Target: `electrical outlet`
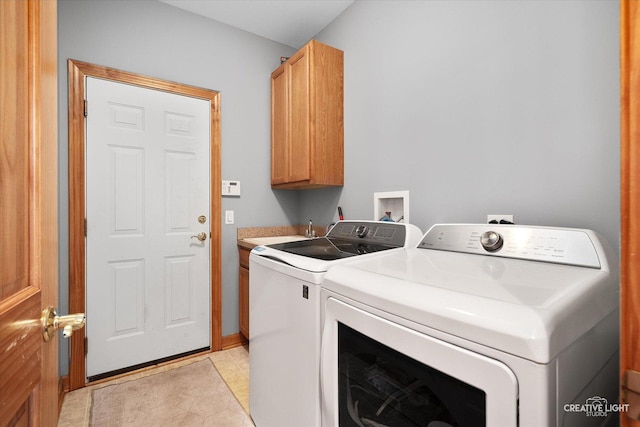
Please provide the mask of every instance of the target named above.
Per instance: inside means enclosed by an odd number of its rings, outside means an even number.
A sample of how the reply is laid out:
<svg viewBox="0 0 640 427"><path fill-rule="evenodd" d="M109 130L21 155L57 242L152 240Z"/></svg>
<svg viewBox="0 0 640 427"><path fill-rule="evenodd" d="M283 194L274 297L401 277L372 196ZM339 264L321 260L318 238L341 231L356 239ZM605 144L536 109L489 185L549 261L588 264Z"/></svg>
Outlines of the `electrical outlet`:
<svg viewBox="0 0 640 427"><path fill-rule="evenodd" d="M225 224L234 224L234 211L232 210L229 210L225 211Z"/></svg>
<svg viewBox="0 0 640 427"><path fill-rule="evenodd" d="M488 215L487 216L487 223L492 223L492 221L499 223L503 222L510 223L514 224L514 215L508 214L490 214Z"/></svg>

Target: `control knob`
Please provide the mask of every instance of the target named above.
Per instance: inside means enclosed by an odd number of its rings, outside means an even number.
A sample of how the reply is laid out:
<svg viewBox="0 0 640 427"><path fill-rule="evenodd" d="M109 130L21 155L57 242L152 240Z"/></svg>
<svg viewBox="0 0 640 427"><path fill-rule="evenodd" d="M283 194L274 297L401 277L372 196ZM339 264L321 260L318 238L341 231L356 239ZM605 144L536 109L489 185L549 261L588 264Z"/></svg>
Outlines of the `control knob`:
<svg viewBox="0 0 640 427"><path fill-rule="evenodd" d="M369 230L369 229L367 226L363 225L359 225L356 229L355 231L357 236L361 238L365 237L367 234Z"/></svg>
<svg viewBox="0 0 640 427"><path fill-rule="evenodd" d="M492 231L487 231L481 235L480 240L481 244L486 251L491 252L495 252L501 249L504 242L502 236L496 232Z"/></svg>

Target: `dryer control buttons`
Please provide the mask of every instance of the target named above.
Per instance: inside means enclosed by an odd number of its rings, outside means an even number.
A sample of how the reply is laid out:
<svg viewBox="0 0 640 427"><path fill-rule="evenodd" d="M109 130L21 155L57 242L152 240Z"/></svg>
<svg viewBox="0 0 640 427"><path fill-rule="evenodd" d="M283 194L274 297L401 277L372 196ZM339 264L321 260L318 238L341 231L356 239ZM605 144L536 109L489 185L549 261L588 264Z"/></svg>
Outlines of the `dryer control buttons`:
<svg viewBox="0 0 640 427"><path fill-rule="evenodd" d="M484 249L489 252L495 252L501 249L504 243L503 239L501 235L493 231L486 231L481 236L480 241Z"/></svg>

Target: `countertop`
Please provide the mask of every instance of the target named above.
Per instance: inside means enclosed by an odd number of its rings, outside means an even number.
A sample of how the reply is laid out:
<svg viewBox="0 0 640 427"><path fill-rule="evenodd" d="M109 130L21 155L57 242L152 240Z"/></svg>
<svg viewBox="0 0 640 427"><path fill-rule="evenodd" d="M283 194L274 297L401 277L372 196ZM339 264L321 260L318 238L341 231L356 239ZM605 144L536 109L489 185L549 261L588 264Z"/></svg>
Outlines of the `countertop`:
<svg viewBox="0 0 640 427"><path fill-rule="evenodd" d="M306 240L304 233L307 227L302 225L298 226L287 226L265 227L239 228L237 231L237 245L247 249L253 249L255 246L289 242L293 241ZM325 227L313 226L316 236L323 236L325 233Z"/></svg>
<svg viewBox="0 0 640 427"><path fill-rule="evenodd" d="M283 243L308 239L304 236L300 235L289 235L285 236L260 237L240 239L239 244L243 243L249 245L255 246Z"/></svg>

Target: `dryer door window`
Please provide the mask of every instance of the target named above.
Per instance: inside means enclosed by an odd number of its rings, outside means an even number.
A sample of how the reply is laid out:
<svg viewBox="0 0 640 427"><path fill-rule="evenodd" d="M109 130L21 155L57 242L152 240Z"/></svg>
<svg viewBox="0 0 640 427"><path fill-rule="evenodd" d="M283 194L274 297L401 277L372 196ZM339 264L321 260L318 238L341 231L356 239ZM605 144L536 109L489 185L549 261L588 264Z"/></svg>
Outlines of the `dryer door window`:
<svg viewBox="0 0 640 427"><path fill-rule="evenodd" d="M436 426L451 426L484 427L486 419L486 397L483 391L451 376L423 364L342 324L338 324L338 377L339 426L395 426L399 427Z"/></svg>
<svg viewBox="0 0 640 427"><path fill-rule="evenodd" d="M501 362L425 334L411 327L411 322L377 310L360 303L342 301L332 296L325 299L321 355L322 422L323 427L348 426L368 427L403 426L443 427L448 426L516 426L518 422L518 382L512 371Z"/></svg>

